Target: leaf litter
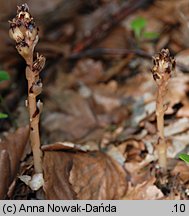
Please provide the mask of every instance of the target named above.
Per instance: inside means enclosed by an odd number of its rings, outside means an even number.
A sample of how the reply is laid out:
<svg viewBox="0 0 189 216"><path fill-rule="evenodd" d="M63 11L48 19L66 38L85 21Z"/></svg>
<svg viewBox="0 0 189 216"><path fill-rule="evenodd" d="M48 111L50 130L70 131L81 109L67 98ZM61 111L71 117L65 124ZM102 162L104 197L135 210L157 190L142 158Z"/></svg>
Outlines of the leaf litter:
<svg viewBox="0 0 189 216"><path fill-rule="evenodd" d="M37 50L48 57L47 66L42 76L44 87L43 99L44 105L41 121L41 132L42 150L44 154L43 165L45 182L42 190L35 192L22 183L17 176L31 175L33 168L32 156L27 144L28 138L28 127L21 128L27 120L24 104L26 96L24 92L26 84L20 75L23 71L23 64L11 46L4 46L9 43L6 28L1 27L0 41L3 41L0 51L1 68L8 71L12 80L0 85L0 90L8 110L13 114L7 119L0 119L0 135L3 139L0 143L0 199L116 199L133 200L176 199L189 199L189 176L188 164L178 159L180 153L189 153L189 103L188 94L189 90L188 61L188 29L185 18L186 14L182 10L183 4L187 4L187 1L156 1L147 4L147 8L133 11L129 16L125 11L125 6L120 3L123 1L100 1L98 5L91 1L82 2L73 0L65 6L63 1L58 1L53 2L47 1L46 9L42 12L34 1L31 1L31 9L39 20L42 38ZM169 84L169 90L166 96L167 109L165 113L165 134L168 145L168 174L162 175L159 171L156 148L157 142L155 94L156 90L150 71L152 66L151 56L168 46L176 60L177 64L176 71ZM146 19L146 32L158 32L159 36L156 40L143 40L137 41L130 26L132 21L138 17ZM12 120L13 118L17 122L19 129L12 133L7 133L6 138L2 136L5 131L15 131ZM44 21L50 14L53 18L48 24ZM116 13L125 14L122 18L116 17ZM120 21L115 25L110 17ZM0 21L5 26L4 14ZM6 110L0 103L0 112ZM65 8L70 9L70 13L66 12ZM11 11L6 11L8 17ZM42 0L37 4L42 4Z"/></svg>

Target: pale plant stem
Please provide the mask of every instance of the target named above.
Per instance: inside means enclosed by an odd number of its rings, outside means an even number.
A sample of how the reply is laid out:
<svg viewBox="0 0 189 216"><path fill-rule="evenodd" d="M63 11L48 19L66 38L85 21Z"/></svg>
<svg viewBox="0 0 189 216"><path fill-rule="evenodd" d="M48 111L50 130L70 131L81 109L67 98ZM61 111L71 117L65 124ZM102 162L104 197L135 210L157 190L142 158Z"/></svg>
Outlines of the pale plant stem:
<svg viewBox="0 0 189 216"><path fill-rule="evenodd" d="M157 129L158 137L157 148L159 164L160 168L165 175L167 171L167 145L166 140L164 134L164 116L165 110L164 99L168 89L168 83L171 77L172 70L174 70L176 64L175 59L170 56L170 53L168 49L162 49L158 55L154 57L153 58L153 67L151 71L154 79L157 85L157 90L156 107L156 111Z"/></svg>
<svg viewBox="0 0 189 216"><path fill-rule="evenodd" d="M157 145L159 164L160 167L165 173L167 169L167 146L164 134L164 114L165 110L164 105L165 85L163 84L158 87L157 95L156 108L157 125L158 135L158 143Z"/></svg>
<svg viewBox="0 0 189 216"><path fill-rule="evenodd" d="M33 52L29 59L28 57L26 72L26 77L28 81L28 106L30 121L30 137L31 145L33 153L34 163L34 167L35 173L42 173L42 152L40 148L40 144L39 127L39 115L40 114L36 115L37 107L36 99L36 95L31 92L31 88L36 79L32 70L33 60Z"/></svg>

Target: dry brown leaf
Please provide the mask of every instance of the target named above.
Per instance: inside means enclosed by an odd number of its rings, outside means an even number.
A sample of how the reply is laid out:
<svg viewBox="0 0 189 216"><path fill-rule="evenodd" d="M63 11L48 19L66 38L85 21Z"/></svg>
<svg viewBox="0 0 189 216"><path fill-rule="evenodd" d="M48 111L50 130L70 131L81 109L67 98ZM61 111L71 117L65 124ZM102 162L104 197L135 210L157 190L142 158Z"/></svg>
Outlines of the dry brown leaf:
<svg viewBox="0 0 189 216"><path fill-rule="evenodd" d="M186 67L188 67L189 65L189 49L184 49L186 50L183 50L178 53L177 54L175 57L177 64L180 64Z"/></svg>
<svg viewBox="0 0 189 216"><path fill-rule="evenodd" d="M55 8L61 0L48 1L46 0L25 0L24 2L28 4L32 9L32 12L35 14L33 15L39 16L43 11L43 13L47 13L47 12L55 9ZM3 15L7 17L8 16L14 12L17 5L23 4L23 1L21 0L10 0L6 1L2 0L0 2L1 6L0 11L0 18L4 16Z"/></svg>
<svg viewBox="0 0 189 216"><path fill-rule="evenodd" d="M101 107L101 109L108 113L121 106L121 101L119 97L117 96L116 98L116 94L113 92L111 92L111 83L110 85L108 84L109 85L104 85L98 86L93 93L93 97L96 104L97 105Z"/></svg>
<svg viewBox="0 0 189 216"><path fill-rule="evenodd" d="M111 81L106 84L99 84L93 87L92 88L92 94L93 100L95 107L95 111L98 115L98 119L103 122L103 117L104 119L104 120L110 123L113 119L116 119L116 117L114 117L119 115L115 113L121 113L122 118L123 120L127 112L127 107L122 106L122 100L123 100L122 96L123 95L118 92L118 83L115 81ZM121 112L121 108L125 109L125 113ZM106 119L107 117L107 121Z"/></svg>
<svg viewBox="0 0 189 216"><path fill-rule="evenodd" d="M181 133L186 131L187 129L188 131L189 125L189 119L187 118L181 118L179 119L173 123L169 125L166 127L165 128L165 136L173 136L173 135Z"/></svg>
<svg viewBox="0 0 189 216"><path fill-rule="evenodd" d="M189 167L185 162L181 161L179 161L171 172L172 175L174 176L179 175L179 176L184 183L188 182L189 180Z"/></svg>
<svg viewBox="0 0 189 216"><path fill-rule="evenodd" d="M94 61L93 59L87 58L88 59L83 59L79 61L78 62L74 68L72 72L73 76L74 75L77 82L82 82L89 85L89 84L93 84L100 80L100 79L103 75L104 72L102 62L98 61Z"/></svg>
<svg viewBox="0 0 189 216"><path fill-rule="evenodd" d="M103 153L97 152L83 153L79 152L75 153L63 152L54 152L46 151L44 158L44 171L45 183L44 188L46 195L47 199L91 199L120 199L125 193L127 189L127 184L125 171L123 169L119 164L110 157Z"/></svg>
<svg viewBox="0 0 189 216"><path fill-rule="evenodd" d="M172 80L172 84L171 84L169 92L171 92L171 95L167 95L172 98L171 99L172 101L174 97L174 101L178 103L178 102L182 103L183 106L180 108L176 114L177 117L189 117L189 111L188 106L189 108L188 96L189 86L188 88L189 79L188 74L183 74L185 73L179 72L177 72L177 76L173 79ZM189 49L185 49L177 54L175 58L178 65L180 64L181 65L186 68L188 68L189 64ZM179 71L180 68L178 66L177 71Z"/></svg>
<svg viewBox="0 0 189 216"><path fill-rule="evenodd" d="M174 78L173 76L169 83L167 95L166 93L166 99L169 103L169 105L168 109L172 107L177 103L183 103L184 100L188 100L186 94L188 90L188 85L189 79L188 75L184 74L181 72L179 72L175 73L175 77ZM168 110L166 112L168 115Z"/></svg>
<svg viewBox="0 0 189 216"><path fill-rule="evenodd" d="M52 93L52 100L55 107L50 107L51 111L46 113L45 116L43 123L44 127L51 135L51 136L58 131L60 131L60 133L65 133L69 135L73 139L78 139L86 135L89 131L95 127L96 127L96 120L90 107L89 106L88 102L77 93L73 91L69 90L66 91L55 92ZM54 109L56 109L57 111L57 107L63 112L55 112ZM45 109L48 109L47 105Z"/></svg>
<svg viewBox="0 0 189 216"><path fill-rule="evenodd" d="M0 6L1 4L0 11L0 20L2 20L6 19L7 15L8 17L16 7L17 2L13 0L10 0L6 1L0 0Z"/></svg>
<svg viewBox="0 0 189 216"><path fill-rule="evenodd" d="M62 0L55 0L51 1L47 0L26 0L25 2L28 4L31 9L32 7L32 11L34 15L34 16L38 17L43 14L48 13L50 11L54 11L58 5L61 1ZM21 2L23 3L24 2L19 0L19 2ZM18 2L18 0L16 1ZM22 3L20 3L18 3L20 4Z"/></svg>
<svg viewBox="0 0 189 216"><path fill-rule="evenodd" d="M158 19L165 22L165 23L169 23L173 24L177 22L178 21L177 19L178 7L183 0L178 0L180 1L175 0L169 1L171 0L157 0L153 6L152 4L151 10L152 11L150 11L153 17L157 17L155 18Z"/></svg>
<svg viewBox="0 0 189 216"><path fill-rule="evenodd" d="M25 128L20 128L14 133L7 134L7 135L4 140L0 142L0 174L1 172L0 184L1 188L3 187L7 189L7 185L9 185L14 178L18 170L19 164L22 156L24 152L25 147L27 143L29 134L29 128L27 127L23 127ZM0 199L4 199L3 198L8 190L3 189L1 193Z"/></svg>
<svg viewBox="0 0 189 216"><path fill-rule="evenodd" d="M60 152L52 151L46 151L44 154L43 164L44 172L44 178L45 182L43 188L45 192L46 199L55 200L59 199L66 200L71 200L76 199L76 196L69 182L69 176L73 163L73 159L71 153Z"/></svg>
<svg viewBox="0 0 189 216"><path fill-rule="evenodd" d="M97 43L97 47L110 48L128 48L129 46L127 39L128 37L129 32L127 32L125 28L121 26L117 26L117 28L113 29L111 33L112 34L106 35L108 36L104 39L98 44Z"/></svg>
<svg viewBox="0 0 189 216"><path fill-rule="evenodd" d="M134 185L141 184L141 183L146 181L151 175L151 171L150 171L152 167L151 168L150 163L156 159L155 157L149 154L148 154L145 159L144 159L140 162L134 161L125 163L125 167L127 171L130 175L130 182Z"/></svg>
<svg viewBox="0 0 189 216"><path fill-rule="evenodd" d="M189 118L189 101L188 100L184 100L183 102L182 100L183 107L180 108L176 114L177 117L180 118L185 117Z"/></svg>
<svg viewBox="0 0 189 216"><path fill-rule="evenodd" d="M76 27L77 33L77 38L80 39L81 39L86 36L90 36L93 32L94 29L98 26L102 24L102 22L106 20L113 14L118 10L118 4L116 4L116 1L110 1L112 2L103 5L92 12L88 14L81 14L75 18ZM85 1L81 0L83 1L80 0L82 5L84 5ZM72 5L79 1L77 0L74 1ZM90 2L89 0L88 0L87 0L88 6ZM93 0L92 2L94 3Z"/></svg>
<svg viewBox="0 0 189 216"><path fill-rule="evenodd" d="M64 150L79 151L86 151L81 145L72 143L70 142L57 142L53 144L44 145L40 148L44 151L53 151Z"/></svg>
<svg viewBox="0 0 189 216"><path fill-rule="evenodd" d="M155 200L159 199L163 197L163 194L160 189L157 188L154 184L157 178L153 177L148 180L144 181L143 183L139 184L134 187L133 188L130 184L129 190L127 194L124 198L126 200Z"/></svg>
<svg viewBox="0 0 189 216"><path fill-rule="evenodd" d="M146 150L145 149L145 146L143 142L141 141L136 140L132 139L127 139L129 140L124 142L124 143L126 146L125 153L126 151L127 157L127 161L133 161L137 162L144 161L144 157L142 157L142 151Z"/></svg>
<svg viewBox="0 0 189 216"><path fill-rule="evenodd" d="M73 161L73 167L70 174L70 182L73 187L78 199L100 199L98 200L105 199L119 199L125 194L127 187L126 176L125 172L121 166L115 161L110 157L105 154L98 152L92 152L88 154L76 154Z"/></svg>

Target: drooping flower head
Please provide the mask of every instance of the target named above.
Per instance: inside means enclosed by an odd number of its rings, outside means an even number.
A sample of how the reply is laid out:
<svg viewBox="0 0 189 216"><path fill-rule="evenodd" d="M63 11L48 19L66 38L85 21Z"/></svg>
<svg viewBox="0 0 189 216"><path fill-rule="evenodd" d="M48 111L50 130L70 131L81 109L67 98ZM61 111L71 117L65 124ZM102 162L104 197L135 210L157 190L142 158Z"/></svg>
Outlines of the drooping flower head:
<svg viewBox="0 0 189 216"><path fill-rule="evenodd" d="M28 8L27 4L22 4L22 5L18 7L16 17L11 21L9 21L10 25L9 35L16 43L16 47L19 53L26 59L29 56L27 55L31 55L38 41L38 28L35 23L33 18L29 12L29 8Z"/></svg>
<svg viewBox="0 0 189 216"><path fill-rule="evenodd" d="M153 57L153 64L154 64L152 69L152 73L153 77L157 84L157 85L161 85L163 82L166 83L167 83L171 76L171 73L174 69L176 64L174 58L171 57L168 49L162 49L160 53L155 57Z"/></svg>

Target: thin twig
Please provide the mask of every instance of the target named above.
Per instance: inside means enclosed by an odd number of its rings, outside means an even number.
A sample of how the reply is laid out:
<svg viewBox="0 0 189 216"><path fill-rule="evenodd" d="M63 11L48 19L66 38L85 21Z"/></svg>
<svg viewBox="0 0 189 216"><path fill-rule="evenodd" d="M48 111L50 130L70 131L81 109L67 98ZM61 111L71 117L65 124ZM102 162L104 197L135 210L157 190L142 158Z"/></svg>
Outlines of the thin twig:
<svg viewBox="0 0 189 216"><path fill-rule="evenodd" d="M126 55L133 54L147 58L151 59L151 55L144 51L139 49L133 50L128 49L110 48L97 48L95 49L91 49L85 50L81 52L77 53L72 53L69 57L69 59L77 59L85 57L100 57L105 55L112 56L120 56L118 55L122 56Z"/></svg>

